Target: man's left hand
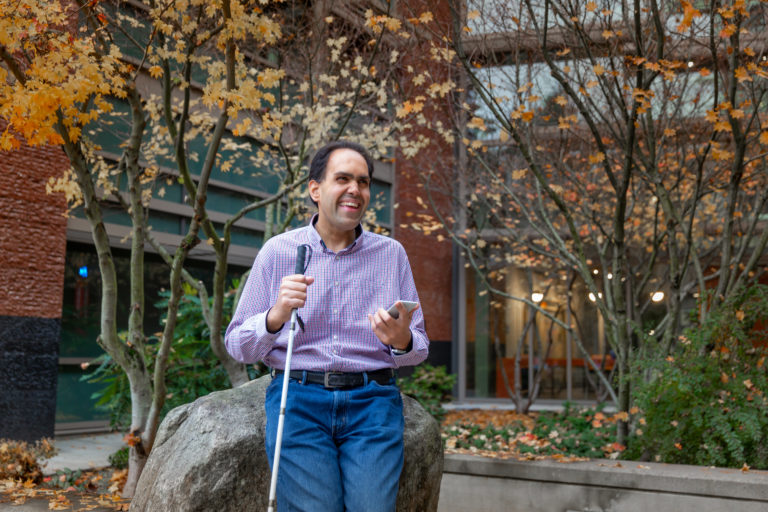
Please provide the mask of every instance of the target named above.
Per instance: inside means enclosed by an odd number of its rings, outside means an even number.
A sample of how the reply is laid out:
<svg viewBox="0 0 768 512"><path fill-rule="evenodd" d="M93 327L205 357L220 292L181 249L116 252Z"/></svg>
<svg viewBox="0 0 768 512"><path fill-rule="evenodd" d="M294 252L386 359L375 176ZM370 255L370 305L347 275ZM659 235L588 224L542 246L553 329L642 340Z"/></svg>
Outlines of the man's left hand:
<svg viewBox="0 0 768 512"><path fill-rule="evenodd" d="M373 315L368 315L369 320L372 330L382 343L396 349L402 350L406 350L410 342L411 338L410 324L413 313L419 306L408 312L404 305L399 300L395 306L399 312L399 317L396 319L389 315L385 309L381 308Z"/></svg>

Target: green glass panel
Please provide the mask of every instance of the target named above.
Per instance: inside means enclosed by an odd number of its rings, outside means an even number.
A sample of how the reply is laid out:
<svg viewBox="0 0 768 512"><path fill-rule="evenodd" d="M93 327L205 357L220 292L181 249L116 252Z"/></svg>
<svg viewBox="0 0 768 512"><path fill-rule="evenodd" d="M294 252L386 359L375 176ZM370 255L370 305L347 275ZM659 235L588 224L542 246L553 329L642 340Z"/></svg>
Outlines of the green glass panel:
<svg viewBox="0 0 768 512"><path fill-rule="evenodd" d="M261 148L250 139L242 137L236 137L228 136L229 139L242 148L234 150L224 149L220 151L220 163L231 162L231 169L223 173L218 166L212 174L212 178L243 187L264 192L274 192L278 190L283 178L284 165L278 160L274 160L265 165L256 162L257 153Z"/></svg>
<svg viewBox="0 0 768 512"><path fill-rule="evenodd" d="M85 372L77 365L60 365L58 375L56 416L55 417L57 423L76 422L102 420L109 420L108 412L95 408L96 400L91 398L92 394L100 390L103 385L79 380Z"/></svg>
<svg viewBox="0 0 768 512"><path fill-rule="evenodd" d="M377 222L387 224L391 222L392 200L391 194L392 188L390 184L374 180L371 185L371 192L370 207L375 211Z"/></svg>
<svg viewBox="0 0 768 512"><path fill-rule="evenodd" d="M149 224L152 228L152 233L161 233L180 234L180 217L177 215L162 212L152 211L149 218Z"/></svg>
<svg viewBox="0 0 768 512"><path fill-rule="evenodd" d="M111 112L88 124L85 129L85 134L104 151L118 155L122 153L121 145L130 138L131 126L130 108L126 101L115 98L108 98L109 103L111 103L113 108Z"/></svg>
<svg viewBox="0 0 768 512"><path fill-rule="evenodd" d="M263 234L253 231L236 227L232 229L231 238L231 243L251 247L260 247L263 243Z"/></svg>
<svg viewBox="0 0 768 512"><path fill-rule="evenodd" d="M155 188L154 197L167 201L179 203L182 203L184 197L185 191L183 186L175 176L169 176L160 179ZM163 189L162 195L161 197L159 190Z"/></svg>
<svg viewBox="0 0 768 512"><path fill-rule="evenodd" d="M105 2L100 4L113 23L118 23L120 28L109 31L114 41L119 47L123 54L142 61L144 54L143 49L149 40L152 30L151 23L143 16L132 9L124 7L120 8L121 13L132 18L133 22L117 16L118 6Z"/></svg>
<svg viewBox="0 0 768 512"><path fill-rule="evenodd" d="M244 194L223 189L213 188L209 188L207 199L207 206L209 210L233 215L255 200L252 196L248 196ZM245 218L264 222L265 217L265 208L260 208L246 214Z"/></svg>

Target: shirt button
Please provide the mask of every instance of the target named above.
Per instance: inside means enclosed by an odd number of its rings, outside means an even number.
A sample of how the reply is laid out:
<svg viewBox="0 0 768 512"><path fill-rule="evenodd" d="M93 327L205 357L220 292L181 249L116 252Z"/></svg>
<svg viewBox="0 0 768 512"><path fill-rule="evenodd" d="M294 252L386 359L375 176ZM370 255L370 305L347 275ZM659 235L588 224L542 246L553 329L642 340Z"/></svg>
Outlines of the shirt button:
<svg viewBox="0 0 768 512"><path fill-rule="evenodd" d="M339 338L337 337L339 336L335 335L333 337L334 340L336 340Z"/></svg>
<svg viewBox="0 0 768 512"><path fill-rule="evenodd" d="M334 284L334 286L339 286L339 281L335 281Z"/></svg>
<svg viewBox="0 0 768 512"><path fill-rule="evenodd" d="M333 313L336 314L338 313L338 309L333 309Z"/></svg>

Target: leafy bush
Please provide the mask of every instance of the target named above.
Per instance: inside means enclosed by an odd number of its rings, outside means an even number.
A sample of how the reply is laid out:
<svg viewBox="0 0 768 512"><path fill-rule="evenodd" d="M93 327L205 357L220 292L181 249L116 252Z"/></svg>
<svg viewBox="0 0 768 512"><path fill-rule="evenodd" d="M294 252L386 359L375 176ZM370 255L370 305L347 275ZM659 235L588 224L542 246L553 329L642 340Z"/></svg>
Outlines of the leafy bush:
<svg viewBox="0 0 768 512"><path fill-rule="evenodd" d="M173 343L169 356L166 377L167 396L161 415L165 416L171 409L190 402L213 391L230 388L230 383L227 374L210 347L210 332L202 315L200 299L195 290L185 284L183 296L180 301ZM98 364L93 371L83 377L84 381L106 383L104 388L92 396L97 399L97 406L106 408L110 413L112 427L123 429L130 425L131 411L130 389L127 375L106 353L94 362ZM153 371L156 354L159 347L157 334L147 345L144 358L150 373ZM232 313L235 289L231 289L225 296L223 330L228 325ZM154 306L162 311L166 310L170 291L160 293L165 298ZM250 378L254 378L264 371L248 366Z"/></svg>
<svg viewBox="0 0 768 512"><path fill-rule="evenodd" d="M111 466L116 469L124 469L128 467L129 463L129 457L130 451L128 446L123 446L115 452L108 456L108 461Z"/></svg>
<svg viewBox="0 0 768 512"><path fill-rule="evenodd" d="M42 479L42 471L38 461L53 457L57 451L50 439L43 439L32 444L22 441L0 439L0 479L21 479L39 483Z"/></svg>
<svg viewBox="0 0 768 512"><path fill-rule="evenodd" d="M434 367L428 364L422 364L415 369L413 374L405 378L399 379L398 383L402 392L416 399L432 416L441 421L445 413L442 403L450 399L456 376L447 373L445 366Z"/></svg>
<svg viewBox="0 0 768 512"><path fill-rule="evenodd" d="M768 374L766 367L768 332L768 287L755 285L711 312L705 323L688 330L680 339L675 353L667 357L644 362L637 368L649 379L635 389L635 402L645 414L645 424L637 425L636 435L630 440L629 457L651 457L658 461L711 466L768 468Z"/></svg>

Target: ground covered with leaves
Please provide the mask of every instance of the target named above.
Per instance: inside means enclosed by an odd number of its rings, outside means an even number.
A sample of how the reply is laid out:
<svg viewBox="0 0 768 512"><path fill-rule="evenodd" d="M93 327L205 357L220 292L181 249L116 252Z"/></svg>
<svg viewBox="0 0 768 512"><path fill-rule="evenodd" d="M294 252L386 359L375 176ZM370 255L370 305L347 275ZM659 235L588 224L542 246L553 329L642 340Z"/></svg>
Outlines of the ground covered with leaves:
<svg viewBox="0 0 768 512"><path fill-rule="evenodd" d="M39 484L30 479L22 481L10 479L0 480L0 504L6 503L19 506L34 500L45 500L49 510L81 511L128 511L129 501L120 497L120 489L125 480L126 470L116 470L108 468L99 470L65 472L44 478Z"/></svg>
<svg viewBox="0 0 768 512"><path fill-rule="evenodd" d="M584 460L592 458L617 458L626 447L616 442L616 421L630 417L627 413L608 414L594 408L583 409L566 406L562 412L543 412L526 415L506 410L458 410L447 412L443 420L442 435L446 453L469 454L496 458L526 460L554 459L564 462Z"/></svg>
<svg viewBox="0 0 768 512"><path fill-rule="evenodd" d="M129 502L119 497L127 476L127 470L109 468L85 471L77 470L60 470L52 475L44 475L39 462L56 454L55 443L45 439L34 444L18 441L0 440L0 505L21 506L33 501L47 503L47 510L94 511L128 510Z"/></svg>

